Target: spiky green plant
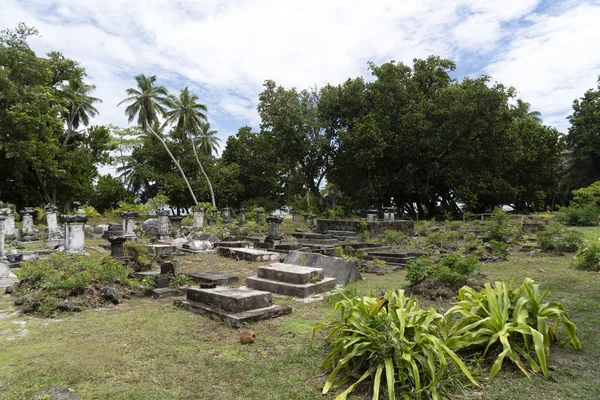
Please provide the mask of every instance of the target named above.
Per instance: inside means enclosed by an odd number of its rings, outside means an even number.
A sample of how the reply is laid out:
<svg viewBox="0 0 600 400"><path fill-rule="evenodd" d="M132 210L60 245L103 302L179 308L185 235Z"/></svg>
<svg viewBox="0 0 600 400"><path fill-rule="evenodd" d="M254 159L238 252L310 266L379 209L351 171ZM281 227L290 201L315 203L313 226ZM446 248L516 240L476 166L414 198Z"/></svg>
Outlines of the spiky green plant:
<svg viewBox="0 0 600 400"><path fill-rule="evenodd" d="M484 347L483 356L498 348L502 349L492 365L488 378L493 378L500 370L506 357L514 362L527 377L531 376L522 360L528 364L531 372L542 372L544 376L548 376L548 362L550 342L556 340L556 331L561 323L568 335L568 339L563 345L570 343L576 349L581 349L581 344L575 333L576 327L569 318L561 304L553 302L542 303L546 294L531 278L526 278L522 285L517 288L512 288L504 282L497 281L493 286L487 282L481 292L465 286L459 290L458 303L446 312L448 323L445 328L446 343L450 349L457 351L467 348ZM452 322L455 317L459 317L456 322ZM554 328L550 325L554 320Z"/></svg>
<svg viewBox="0 0 600 400"><path fill-rule="evenodd" d="M333 386L346 383L357 374L361 377L335 399L343 400L354 390L356 386L368 378L372 378L373 399L378 399L382 380L384 375L388 397L394 400L396 389L400 390L405 398L420 399L424 397L439 399L438 385L448 364L454 362L473 384L477 385L468 369L460 359L444 342L440 335L440 328L444 323L444 317L433 309L425 310L420 309L415 299L405 297L403 290L387 292L383 298L363 297L349 298L345 296L334 307L337 318L330 322L317 325L313 332L313 339L316 332L324 328L329 328L327 340L331 341L331 349L322 366L332 370L322 390L325 395Z"/></svg>

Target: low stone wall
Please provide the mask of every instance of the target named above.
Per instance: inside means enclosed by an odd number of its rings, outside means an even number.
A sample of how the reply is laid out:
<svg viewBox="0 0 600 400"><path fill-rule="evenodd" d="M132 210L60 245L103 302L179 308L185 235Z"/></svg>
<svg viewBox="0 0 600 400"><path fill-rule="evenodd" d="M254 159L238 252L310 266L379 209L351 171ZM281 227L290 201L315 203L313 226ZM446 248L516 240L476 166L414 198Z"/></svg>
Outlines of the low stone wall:
<svg viewBox="0 0 600 400"><path fill-rule="evenodd" d="M414 234L414 222L410 220L384 221L376 221L370 222L358 220L327 220L317 219L317 232L324 233L331 230L334 231L351 231L359 233L367 226L372 236L373 235L377 235L389 230L400 231L411 236Z"/></svg>

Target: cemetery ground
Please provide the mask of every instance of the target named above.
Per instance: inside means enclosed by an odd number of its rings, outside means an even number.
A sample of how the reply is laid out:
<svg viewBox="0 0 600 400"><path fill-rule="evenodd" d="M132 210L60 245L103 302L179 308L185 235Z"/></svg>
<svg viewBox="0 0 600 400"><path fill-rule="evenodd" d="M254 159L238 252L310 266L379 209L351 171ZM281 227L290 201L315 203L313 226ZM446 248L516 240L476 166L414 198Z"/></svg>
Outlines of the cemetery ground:
<svg viewBox="0 0 600 400"><path fill-rule="evenodd" d="M292 306L293 312L289 315L248 325L257 334L254 344L242 345L239 341L240 330L176 307L172 298L155 300L147 297L134 298L122 304L44 319L14 312L13 298L5 294L0 300L0 399L24 399L52 386L69 386L83 399L311 399L334 398L341 390L322 395L320 390L327 376L321 365L328 351L324 332L318 333L311 347L312 328L318 323L331 320L336 295L321 301L305 303L281 296L273 298L276 303ZM583 345L582 352L552 344L549 363L552 367L549 380L538 374L529 379L508 362L492 381L485 380L486 373L478 377L483 388L476 388L458 375L447 380L444 391L451 399L600 399L600 336L597 331L600 324L600 273L572 269L573 254L557 255L542 253L532 255L522 252L512 252L506 261L483 263L481 270L489 281L504 280L519 283L527 276L549 289L548 300L562 302L577 328L577 334ZM251 275L262 263L230 260L216 255L190 255L183 258L183 269L187 271L227 271L242 278ZM380 296L386 289L400 289L408 284L404 269L383 275L363 273L363 280L348 286L343 290L348 294ZM440 312L448 310L453 299L433 301L422 297L417 297L422 308L433 307ZM581 228L584 235L591 239L600 236L599 228ZM358 389L349 398L371 398L370 393ZM482 363L470 363L476 372L490 367ZM560 331L559 340L564 338L564 331Z"/></svg>

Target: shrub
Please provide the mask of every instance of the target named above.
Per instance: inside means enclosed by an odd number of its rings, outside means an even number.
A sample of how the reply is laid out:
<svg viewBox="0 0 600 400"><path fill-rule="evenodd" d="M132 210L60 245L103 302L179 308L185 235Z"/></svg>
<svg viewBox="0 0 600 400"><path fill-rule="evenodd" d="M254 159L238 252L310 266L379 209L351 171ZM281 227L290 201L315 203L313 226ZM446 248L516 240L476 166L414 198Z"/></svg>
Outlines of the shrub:
<svg viewBox="0 0 600 400"><path fill-rule="evenodd" d="M575 268L583 270L591 270L596 271L600 270L600 238L592 241L584 240L582 245L579 248L574 258L574 264Z"/></svg>
<svg viewBox="0 0 600 400"><path fill-rule="evenodd" d="M458 298L459 302L444 314L449 318L444 331L447 346L454 351L470 348L483 348L483 356L498 349L498 353L490 371L488 379L493 378L500 370L506 357L513 361L524 374L530 376L522 361L529 365L529 369L535 373L540 371L548 377L548 368L547 361L549 356L550 342L556 340L556 332L560 324L564 327L569 338L562 345L570 344L576 349L581 349L581 344L575 333L577 328L569 318L561 304L553 302L542 303L547 291L541 291L539 287L533 280L526 278L521 286L513 288L503 282L495 282L494 287L487 283L482 291L478 292L469 287L464 287L459 290ZM535 357L530 354L531 348L535 353ZM454 316L459 319L452 324Z"/></svg>
<svg viewBox="0 0 600 400"><path fill-rule="evenodd" d="M401 390L404 397L420 399L425 398L439 399L438 385L448 364L455 364L473 384L477 385L468 369L455 353L446 346L440 336L440 326L444 325L444 317L433 309L422 310L414 299L405 297L403 291L388 291L383 298L363 297L345 298L336 304L334 310L337 316L335 320L317 325L313 332L313 342L315 333L324 328L329 328L327 339L331 341L331 349L322 365L332 370L323 387L324 395L335 385L347 382L351 376L361 376L337 398L344 399L360 383L370 377L372 381L373 399L378 399L382 380L385 381L388 398L395 399L395 393L397 389ZM344 376L338 379L341 372Z"/></svg>
<svg viewBox="0 0 600 400"><path fill-rule="evenodd" d="M423 256L416 259L408 261L406 268L407 272L406 275L406 279L413 285L417 284L433 272L433 264L427 256Z"/></svg>

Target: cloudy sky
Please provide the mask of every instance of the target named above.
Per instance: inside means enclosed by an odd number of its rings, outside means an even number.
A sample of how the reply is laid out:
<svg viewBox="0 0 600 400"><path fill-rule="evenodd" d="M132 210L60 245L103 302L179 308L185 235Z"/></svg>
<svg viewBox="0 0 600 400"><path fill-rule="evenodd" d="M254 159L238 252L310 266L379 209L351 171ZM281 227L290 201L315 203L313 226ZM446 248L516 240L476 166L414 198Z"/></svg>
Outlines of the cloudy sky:
<svg viewBox="0 0 600 400"><path fill-rule="evenodd" d="M208 108L209 122L219 130L223 142L242 125L259 126L256 105L263 81L270 78L285 86L302 88L340 83L350 77L368 76L367 61L381 63L391 60L411 63L413 58L439 55L457 61L454 77L489 75L506 85L517 88L519 96L541 112L544 122L566 133L572 101L595 86L600 67L600 1L548 0L408 0L386 1L332 0L227 0L0 0L0 29L14 28L20 20L38 29L41 36L31 40L32 47L39 53L57 49L86 68L89 82L97 86L96 96L104 100L98 107L100 114L93 123L127 125L123 106L117 108L126 88L136 85L132 77L138 74L157 75L159 82L175 93L186 86L198 94Z"/></svg>

